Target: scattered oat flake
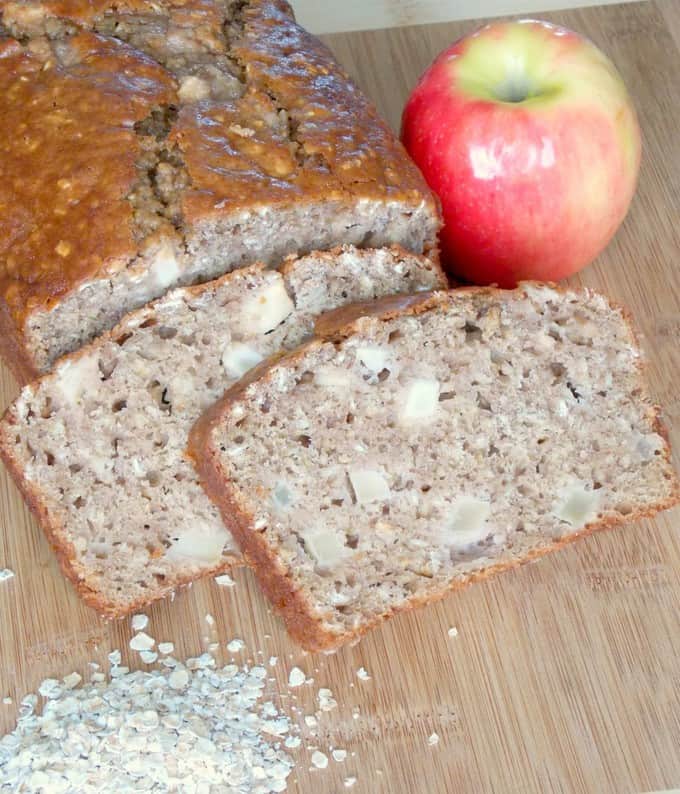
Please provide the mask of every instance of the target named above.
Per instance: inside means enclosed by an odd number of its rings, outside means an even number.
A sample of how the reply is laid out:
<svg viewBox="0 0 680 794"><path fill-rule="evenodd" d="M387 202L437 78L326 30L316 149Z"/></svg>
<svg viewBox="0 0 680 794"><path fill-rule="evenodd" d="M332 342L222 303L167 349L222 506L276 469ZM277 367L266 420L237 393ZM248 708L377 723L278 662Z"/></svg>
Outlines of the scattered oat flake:
<svg viewBox="0 0 680 794"><path fill-rule="evenodd" d="M344 778L344 785L346 788L350 788L354 786L357 782L357 778L352 776L351 776Z"/></svg>
<svg viewBox="0 0 680 794"><path fill-rule="evenodd" d="M174 649L174 644L171 642L162 642L158 644L158 650L161 654L166 655L173 653Z"/></svg>
<svg viewBox="0 0 680 794"><path fill-rule="evenodd" d="M347 756L347 751L343 749L334 749L332 752L333 759L337 762L342 762L346 760Z"/></svg>
<svg viewBox="0 0 680 794"><path fill-rule="evenodd" d="M356 674L359 679L363 681L371 680L370 679L371 677L363 666L358 669Z"/></svg>
<svg viewBox="0 0 680 794"><path fill-rule="evenodd" d="M82 680L82 676L80 676L77 672L73 672L63 678L63 682L64 686L68 689L72 689L78 686Z"/></svg>
<svg viewBox="0 0 680 794"><path fill-rule="evenodd" d="M139 652L140 659L145 663L148 664L154 663L158 658L158 653L148 650L143 650Z"/></svg>
<svg viewBox="0 0 680 794"><path fill-rule="evenodd" d="M231 653L235 653L239 652L245 648L245 644L243 640L238 638L234 638L227 645L227 650Z"/></svg>
<svg viewBox="0 0 680 794"><path fill-rule="evenodd" d="M136 614L132 617L131 624L132 630L136 632L144 630L148 626L149 620L148 616L144 614Z"/></svg>
<svg viewBox="0 0 680 794"><path fill-rule="evenodd" d="M62 683L55 679L48 678L42 681L39 686L38 692L42 697L49 698L54 698L59 696L62 694L63 688Z"/></svg>
<svg viewBox="0 0 680 794"><path fill-rule="evenodd" d="M15 572L7 568L3 568L5 569L0 569L0 582L8 580L15 576Z"/></svg>
<svg viewBox="0 0 680 794"><path fill-rule="evenodd" d="M272 667L276 666L276 665L278 661L278 657L274 656L269 657L269 666Z"/></svg>
<svg viewBox="0 0 680 794"><path fill-rule="evenodd" d="M235 587L235 582L229 574L223 574L215 577L214 578L215 583L219 586L224 587Z"/></svg>
<svg viewBox="0 0 680 794"><path fill-rule="evenodd" d="M116 666L120 665L121 659L121 651L117 649L108 654L108 659L111 665Z"/></svg>
<svg viewBox="0 0 680 794"><path fill-rule="evenodd" d="M319 708L325 712L330 711L337 707L337 701L333 698L333 694L330 689L322 688L318 692L317 696L319 703Z"/></svg>
<svg viewBox="0 0 680 794"><path fill-rule="evenodd" d="M215 624L215 619L213 615L209 613L208 612L205 616L205 620L208 625L210 626L214 626Z"/></svg>
<svg viewBox="0 0 680 794"><path fill-rule="evenodd" d="M139 632L129 641L129 647L133 650L138 651L151 650L155 644L155 639L143 632Z"/></svg>
<svg viewBox="0 0 680 794"><path fill-rule="evenodd" d="M7 696L5 697L3 697L2 702L4 705L12 705L13 701L13 699L11 697Z"/></svg>
<svg viewBox="0 0 680 794"><path fill-rule="evenodd" d="M453 626L448 629L448 636L453 638L458 636L458 631L457 627Z"/></svg>
<svg viewBox="0 0 680 794"><path fill-rule="evenodd" d="M299 736L288 736L284 742L285 746L289 748L296 748L300 746L301 740Z"/></svg>
<svg viewBox="0 0 680 794"><path fill-rule="evenodd" d="M323 769L328 766L328 757L322 752L317 750L312 754L311 759L312 763L316 768Z"/></svg>
<svg viewBox="0 0 680 794"><path fill-rule="evenodd" d="M306 678L305 674L299 667L294 667L290 670L288 682L290 687L295 688L300 686L305 683Z"/></svg>
<svg viewBox="0 0 680 794"><path fill-rule="evenodd" d="M434 732L429 736L427 741L429 746L433 746L438 744L439 742L439 738L438 733Z"/></svg>

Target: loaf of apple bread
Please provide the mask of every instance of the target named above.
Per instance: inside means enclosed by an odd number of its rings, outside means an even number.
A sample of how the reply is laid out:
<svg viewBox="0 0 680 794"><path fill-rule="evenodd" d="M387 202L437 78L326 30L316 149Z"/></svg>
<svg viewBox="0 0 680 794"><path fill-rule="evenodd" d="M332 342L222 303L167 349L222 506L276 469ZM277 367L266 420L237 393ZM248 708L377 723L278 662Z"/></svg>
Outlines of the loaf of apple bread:
<svg viewBox="0 0 680 794"><path fill-rule="evenodd" d="M176 286L202 282L259 260L275 266L286 256L348 243L369 247L399 243L409 250L437 257L438 207L423 178L391 131L323 44L296 24L289 4L281 0L4 0L0 4L0 163L0 349L22 382L49 368L54 360L114 325L125 314Z"/></svg>

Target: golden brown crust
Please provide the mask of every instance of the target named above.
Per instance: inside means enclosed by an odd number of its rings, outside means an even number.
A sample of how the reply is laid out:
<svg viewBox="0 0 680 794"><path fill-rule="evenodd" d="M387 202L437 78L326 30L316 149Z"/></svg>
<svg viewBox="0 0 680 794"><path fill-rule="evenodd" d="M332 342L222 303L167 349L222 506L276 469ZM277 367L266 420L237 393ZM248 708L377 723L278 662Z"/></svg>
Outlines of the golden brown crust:
<svg viewBox="0 0 680 794"><path fill-rule="evenodd" d="M184 106L170 140L176 139L184 154L192 185L185 202L185 217L191 222L225 208L247 204L274 204L299 199L322 201L367 198L404 200L416 205L425 200L434 202L422 176L370 102L356 88L325 46L295 23L288 4L279 0L251 0L242 11L245 34L231 49L236 60L245 70L247 91L239 101L210 108ZM289 117L289 129L274 133L263 125L263 118L285 107ZM205 134L206 124L215 124L209 137Z"/></svg>
<svg viewBox="0 0 680 794"><path fill-rule="evenodd" d="M626 516L611 513L600 520L544 546L531 551L521 558L510 558L488 568L465 575L438 591L424 594L389 612L374 618L354 632L334 633L324 630L300 590L296 587L265 538L254 529L254 519L245 504L241 503L235 489L230 488L227 474L222 469L219 456L219 445L212 433L220 424L224 414L252 384L270 379L273 375L273 365L281 360L283 366L292 366L312 350L329 341L339 341L351 335L362 321L352 306L346 311L338 310L321 319L317 327L317 337L289 354L283 354L264 362L230 390L197 421L190 435L188 453L192 459L207 493L220 510L226 526L230 529L265 593L282 617L291 636L307 651L332 650L349 641L357 639L391 615L442 599L450 592L549 553L594 532L655 515L680 503L680 480L672 473L672 489L667 499L649 508L636 510ZM361 308L369 310L370 315L386 321L396 316L415 315L448 303L452 294L466 293L491 295L505 292L495 287L467 287L447 292L435 292L405 300L386 298ZM653 427L666 442L663 452L664 459L670 467L671 455L667 432L659 418L659 409L655 406L650 408ZM622 312L634 343L635 335L627 313ZM569 287L549 285L560 292L569 292ZM525 281L518 289L535 285Z"/></svg>
<svg viewBox="0 0 680 794"><path fill-rule="evenodd" d="M0 94L4 99L0 123L0 159L4 165L0 193L0 301L7 306L6 320L13 340L7 347L16 371L36 371L24 339L27 317L49 308L80 285L128 266L151 242L148 228L141 226L130 198L145 171L142 136L134 125L149 118L155 108L175 108L164 144L180 159L183 176L177 205L182 218L173 220L188 247L199 237L201 224L246 209L336 201L354 206L359 199L403 202L407 208L426 204L435 218L438 206L417 168L368 100L358 91L324 45L295 24L290 7L282 0L248 0L232 4L239 23L231 26L225 6L213 0L37 0L29 3L0 0L0 18L15 35L28 36L28 44L0 37ZM241 97L188 101L181 94L181 73L158 39L150 38L141 49L109 36L106 20L139 18L140 13L163 27L166 39L186 37L190 61L197 46L199 60L217 59L241 87ZM155 233L177 234L160 207ZM428 254L437 259L436 243L430 240ZM70 36L59 30L58 25L71 25Z"/></svg>

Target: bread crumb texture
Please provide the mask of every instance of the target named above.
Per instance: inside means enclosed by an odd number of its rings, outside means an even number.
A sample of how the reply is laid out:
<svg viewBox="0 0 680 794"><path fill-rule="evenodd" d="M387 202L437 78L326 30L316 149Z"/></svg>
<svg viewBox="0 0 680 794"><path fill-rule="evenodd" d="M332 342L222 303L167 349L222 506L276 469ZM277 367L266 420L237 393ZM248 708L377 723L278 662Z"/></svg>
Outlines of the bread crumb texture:
<svg viewBox="0 0 680 794"><path fill-rule="evenodd" d="M196 430L206 454L199 456L208 488L218 502L233 509L224 514L254 563L262 585L282 611L292 634L309 649L331 647L347 641L392 612L436 598L461 583L538 555L588 530L650 514L678 501L678 484L669 460L669 448L641 375L640 354L624 315L599 295L528 285L513 292L475 289L442 293L409 310L360 319L333 337L311 343L278 362L253 383L227 396Z"/></svg>

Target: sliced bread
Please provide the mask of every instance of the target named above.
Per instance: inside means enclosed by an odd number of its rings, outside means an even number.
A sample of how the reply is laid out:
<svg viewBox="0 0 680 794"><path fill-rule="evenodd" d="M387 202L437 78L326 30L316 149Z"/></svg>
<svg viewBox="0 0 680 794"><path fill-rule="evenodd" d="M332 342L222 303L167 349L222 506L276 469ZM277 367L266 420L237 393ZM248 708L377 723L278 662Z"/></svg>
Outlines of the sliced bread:
<svg viewBox="0 0 680 794"><path fill-rule="evenodd" d="M58 362L53 372L26 387L0 423L0 453L55 548L63 568L87 603L110 616L120 615L167 594L178 585L223 570L241 557L184 454L191 426L203 410L255 363L283 347L297 346L312 330L314 315L352 300L369 300L385 294L440 287L444 283L441 271L426 259L395 249L361 250L347 247L287 261L281 273L258 265L240 270L207 285L174 290L161 300L126 317L112 332Z"/></svg>
<svg viewBox="0 0 680 794"><path fill-rule="evenodd" d="M599 295L526 284L515 290L465 289L378 305L372 315L341 326L354 313L338 311L340 328L251 373L203 416L192 432L190 450L207 488L293 637L308 650L331 649L353 639L392 613L436 599L455 587L542 554L591 531L652 514L677 502L680 494L664 432L643 381L639 350L624 313Z"/></svg>

